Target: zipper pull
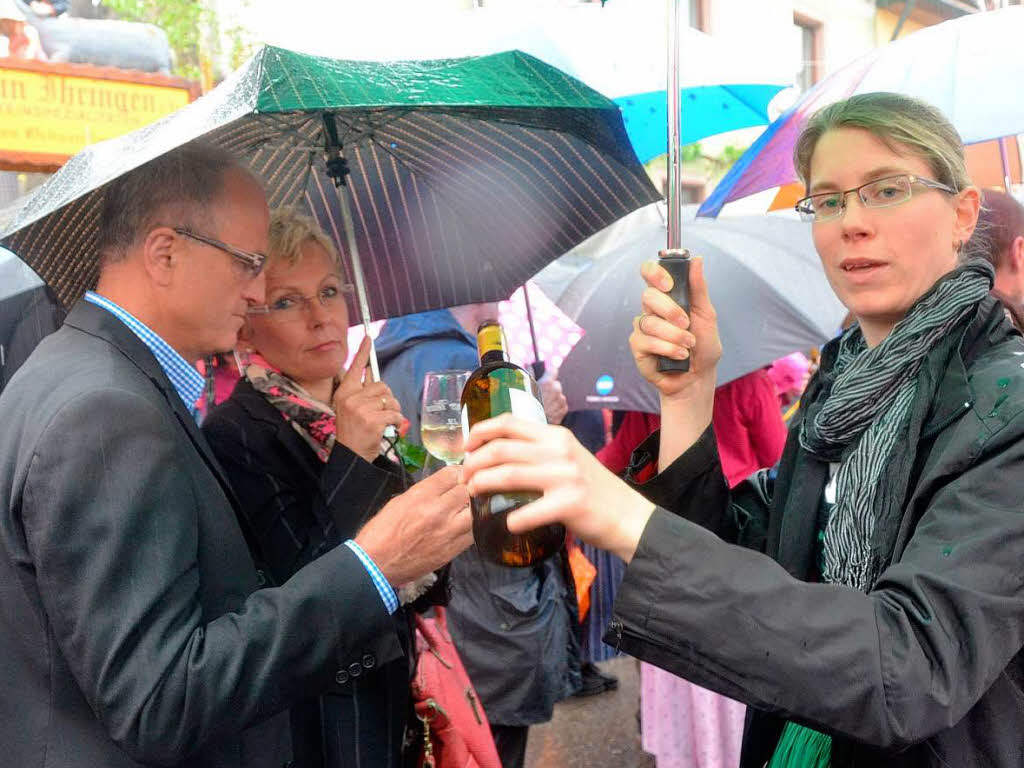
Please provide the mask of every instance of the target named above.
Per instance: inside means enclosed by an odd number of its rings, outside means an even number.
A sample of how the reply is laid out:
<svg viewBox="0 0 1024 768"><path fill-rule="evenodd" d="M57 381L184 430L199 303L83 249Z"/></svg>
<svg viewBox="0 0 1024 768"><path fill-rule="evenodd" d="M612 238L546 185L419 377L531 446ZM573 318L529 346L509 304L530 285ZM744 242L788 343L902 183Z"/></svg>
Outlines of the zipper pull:
<svg viewBox="0 0 1024 768"><path fill-rule="evenodd" d="M615 640L614 648L618 651L622 641L623 626L621 622L617 620L614 620L609 623L609 630L614 634Z"/></svg>
<svg viewBox="0 0 1024 768"><path fill-rule="evenodd" d="M478 724L482 725L483 722L479 713L477 706L477 698L472 688L467 688L465 693L467 698L468 699Z"/></svg>
<svg viewBox="0 0 1024 768"><path fill-rule="evenodd" d="M436 768L435 759L433 753L433 748L430 733L429 719L423 716L417 715L423 727L423 759L421 768Z"/></svg>

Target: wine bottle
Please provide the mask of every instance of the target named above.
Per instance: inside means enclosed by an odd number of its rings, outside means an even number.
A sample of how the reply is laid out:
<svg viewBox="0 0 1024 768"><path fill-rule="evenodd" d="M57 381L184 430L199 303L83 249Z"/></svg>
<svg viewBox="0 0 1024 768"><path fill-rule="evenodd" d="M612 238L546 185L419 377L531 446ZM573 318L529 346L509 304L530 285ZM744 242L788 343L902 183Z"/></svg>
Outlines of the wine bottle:
<svg viewBox="0 0 1024 768"><path fill-rule="evenodd" d="M546 423L539 386L527 371L507 360L502 330L495 320L487 320L480 325L477 332L480 365L467 380L461 397L463 430L466 436L473 424L509 412L519 418L542 424ZM505 519L510 512L539 498L537 492L510 492L476 496L471 499L474 540L480 552L490 560L506 566L526 567L554 554L564 545L566 529L560 524L550 524L519 534L509 533Z"/></svg>

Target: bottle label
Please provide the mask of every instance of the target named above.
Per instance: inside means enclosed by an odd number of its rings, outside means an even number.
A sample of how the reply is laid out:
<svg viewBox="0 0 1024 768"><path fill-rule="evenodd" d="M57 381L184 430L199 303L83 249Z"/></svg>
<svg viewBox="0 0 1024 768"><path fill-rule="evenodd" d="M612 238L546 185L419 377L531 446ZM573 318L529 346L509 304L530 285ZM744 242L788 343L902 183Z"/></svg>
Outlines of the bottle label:
<svg viewBox="0 0 1024 768"><path fill-rule="evenodd" d="M536 423L547 424L547 420L542 404L530 393L523 390L510 388L508 392L511 413L517 418Z"/></svg>

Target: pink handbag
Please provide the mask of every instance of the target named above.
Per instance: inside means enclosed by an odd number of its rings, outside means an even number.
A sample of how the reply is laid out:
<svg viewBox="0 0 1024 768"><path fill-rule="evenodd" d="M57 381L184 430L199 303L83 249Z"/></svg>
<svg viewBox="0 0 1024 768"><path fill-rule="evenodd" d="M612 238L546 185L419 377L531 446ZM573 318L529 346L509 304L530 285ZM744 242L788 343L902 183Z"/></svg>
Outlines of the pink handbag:
<svg viewBox="0 0 1024 768"><path fill-rule="evenodd" d="M411 688L416 713L423 727L423 748L419 763L422 768L502 768L485 713L448 632L445 608L434 607L434 619L416 615L416 637L417 665Z"/></svg>

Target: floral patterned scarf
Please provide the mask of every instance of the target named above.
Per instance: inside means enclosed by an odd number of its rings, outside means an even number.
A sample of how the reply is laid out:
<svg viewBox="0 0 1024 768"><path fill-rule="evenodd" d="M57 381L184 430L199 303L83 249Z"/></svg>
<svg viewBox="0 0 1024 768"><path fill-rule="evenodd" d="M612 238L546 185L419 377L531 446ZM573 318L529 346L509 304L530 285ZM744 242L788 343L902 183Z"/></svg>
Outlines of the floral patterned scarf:
<svg viewBox="0 0 1024 768"><path fill-rule="evenodd" d="M315 398L299 385L255 352L239 353L238 358L239 369L245 379L273 405L312 449L322 462L327 462L336 441L336 424L335 413L331 407Z"/></svg>

